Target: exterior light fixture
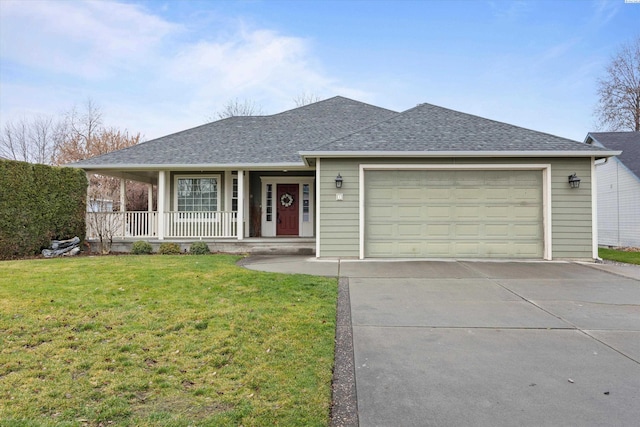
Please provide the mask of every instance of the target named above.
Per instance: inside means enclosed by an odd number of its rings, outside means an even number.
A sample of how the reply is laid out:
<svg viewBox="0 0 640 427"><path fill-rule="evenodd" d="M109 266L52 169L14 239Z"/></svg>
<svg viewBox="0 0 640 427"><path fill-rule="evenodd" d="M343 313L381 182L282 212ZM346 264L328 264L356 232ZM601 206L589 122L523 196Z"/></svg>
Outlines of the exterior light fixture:
<svg viewBox="0 0 640 427"><path fill-rule="evenodd" d="M343 180L343 179L339 173L335 179L335 185L337 189L342 188Z"/></svg>
<svg viewBox="0 0 640 427"><path fill-rule="evenodd" d="M581 180L581 179L577 177L576 173L573 174L568 176L568 182L571 188L579 188Z"/></svg>

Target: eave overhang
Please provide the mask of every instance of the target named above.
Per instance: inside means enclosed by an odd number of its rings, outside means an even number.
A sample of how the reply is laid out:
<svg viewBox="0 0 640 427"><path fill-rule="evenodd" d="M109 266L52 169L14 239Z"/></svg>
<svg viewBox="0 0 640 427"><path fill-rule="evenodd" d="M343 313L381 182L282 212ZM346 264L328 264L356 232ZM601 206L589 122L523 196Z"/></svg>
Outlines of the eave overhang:
<svg viewBox="0 0 640 427"><path fill-rule="evenodd" d="M595 159L607 158L620 155L622 151L586 150L584 151L303 151L299 153L308 166L311 159L322 158L352 158L356 157L365 158L381 157L388 158L446 158L460 157L471 158L494 158L498 157L507 158L556 157L591 157Z"/></svg>
<svg viewBox="0 0 640 427"><path fill-rule="evenodd" d="M159 170L183 171L223 169L242 170L269 170L296 169L300 170L309 168L302 162L293 162L289 163L258 163L208 164L85 164L79 163L66 165L69 167L73 167L82 169L86 171L94 171L98 170L109 171L122 171L126 170L133 171L161 171Z"/></svg>

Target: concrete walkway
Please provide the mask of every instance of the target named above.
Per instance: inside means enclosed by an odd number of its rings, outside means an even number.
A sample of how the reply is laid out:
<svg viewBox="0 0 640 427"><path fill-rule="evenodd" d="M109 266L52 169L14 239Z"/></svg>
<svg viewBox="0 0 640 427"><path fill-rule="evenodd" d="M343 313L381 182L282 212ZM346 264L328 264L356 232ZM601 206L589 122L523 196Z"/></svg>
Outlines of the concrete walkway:
<svg viewBox="0 0 640 427"><path fill-rule="evenodd" d="M340 277L333 417L332 425L391 426L422 426L605 425L636 426L640 417L640 267L624 265L559 262L388 261L319 260L301 257L257 257L245 260L244 265L256 270Z"/></svg>

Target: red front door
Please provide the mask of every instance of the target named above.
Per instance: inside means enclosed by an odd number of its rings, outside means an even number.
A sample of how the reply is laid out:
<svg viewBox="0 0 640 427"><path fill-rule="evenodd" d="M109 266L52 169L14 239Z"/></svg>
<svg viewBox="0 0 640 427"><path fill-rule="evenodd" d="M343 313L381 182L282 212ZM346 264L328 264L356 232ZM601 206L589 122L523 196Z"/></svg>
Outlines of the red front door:
<svg viewBox="0 0 640 427"><path fill-rule="evenodd" d="M298 194L299 184L277 184L277 197L276 201L277 209L277 226L276 235L299 235L299 215Z"/></svg>

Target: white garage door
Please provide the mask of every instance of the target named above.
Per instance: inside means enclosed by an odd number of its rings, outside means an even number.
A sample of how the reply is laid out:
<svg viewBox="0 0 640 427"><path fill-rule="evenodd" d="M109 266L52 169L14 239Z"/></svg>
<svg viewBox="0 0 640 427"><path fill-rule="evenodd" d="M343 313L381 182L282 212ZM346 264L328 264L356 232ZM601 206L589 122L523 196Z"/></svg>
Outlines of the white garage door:
<svg viewBox="0 0 640 427"><path fill-rule="evenodd" d="M428 257L507 258L543 258L542 172L529 170L494 170L490 171L464 170L448 171L438 170L365 170L365 257Z"/></svg>

